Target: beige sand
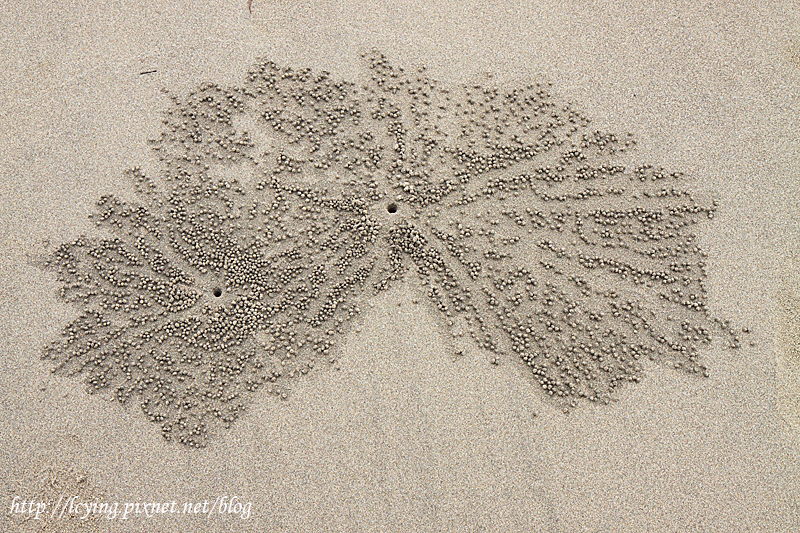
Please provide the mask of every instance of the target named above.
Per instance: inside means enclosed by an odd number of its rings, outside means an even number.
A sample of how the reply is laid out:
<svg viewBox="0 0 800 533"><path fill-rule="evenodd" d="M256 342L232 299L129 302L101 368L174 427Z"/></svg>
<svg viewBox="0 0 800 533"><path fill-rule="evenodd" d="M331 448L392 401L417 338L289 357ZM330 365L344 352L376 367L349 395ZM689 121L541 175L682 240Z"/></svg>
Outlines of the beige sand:
<svg viewBox="0 0 800 533"><path fill-rule="evenodd" d="M481 2L467 8L463 2L367 3L270 0L232 2L81 3L21 2L5 6L0 34L0 232L2 236L0 303L0 436L3 513L9 511L14 495L50 495L54 486L85 499L99 494L107 502L201 501L231 494L253 504L250 518L135 517L88 524L71 521L14 522L7 527L26 530L195 531L800 531L800 348L798 265L800 174L798 115L800 111L800 22L790 2L764 2L762 7L732 9L727 1L653 10L649 3L575 2ZM715 311L752 328L754 344L734 353L716 347L706 355L712 378L702 381L654 368L642 385L626 389L617 403L607 407L584 406L566 417L546 403L525 372L511 363L495 367L475 351L453 363L434 315L414 303L414 285L386 294L366 315L362 329L348 338L337 370L318 371L297 382L287 403L264 396L237 425L201 452L166 444L138 412L85 394L73 380L52 377L37 355L73 312L54 299L55 282L24 260L43 238L58 242L90 229L86 217L98 195L122 189L121 170L151 163L144 141L159 130L160 87L187 88L204 79L230 84L259 55L348 76L356 71L357 51L375 45L407 63L424 62L435 78L458 81L492 70L502 79L521 79L544 72L560 91L583 103L599 124L636 133L643 159L695 175L699 188L717 191L722 202L717 222L702 240L711 262L709 282Z"/></svg>

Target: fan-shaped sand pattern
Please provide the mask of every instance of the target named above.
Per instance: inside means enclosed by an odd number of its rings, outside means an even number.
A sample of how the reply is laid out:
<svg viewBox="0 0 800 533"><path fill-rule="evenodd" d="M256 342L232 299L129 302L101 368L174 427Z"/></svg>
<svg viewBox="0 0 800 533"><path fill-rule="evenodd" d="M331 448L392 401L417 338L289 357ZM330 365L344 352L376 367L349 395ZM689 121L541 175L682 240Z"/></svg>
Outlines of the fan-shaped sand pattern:
<svg viewBox="0 0 800 533"><path fill-rule="evenodd" d="M683 174L645 165L625 167L634 139L597 131L579 110L552 95L546 83L499 89L491 83L449 87L430 79L422 68L411 73L391 65L379 51L365 53L366 76L360 82L336 81L328 74L282 67L266 60L255 64L241 86L226 88L207 83L186 96L172 96L161 137L152 143L164 172L150 177L137 168L127 171L140 196L135 202L109 196L100 199L94 219L108 237L83 237L59 247L47 260L63 285L59 296L81 308L81 314L45 352L60 372L82 375L90 391L111 390L120 402L136 402L166 436L191 446L205 446L210 426L234 422L258 388L285 396L285 381L327 361L366 299L416 274L453 335L470 335L480 349L527 364L545 393L567 410L582 399L606 403L623 383L641 381L645 360L661 361L690 374L705 374L699 354L717 332L735 347L740 338L727 322L712 317L707 307L704 254L693 231L714 216L715 203L700 203L687 189Z"/></svg>

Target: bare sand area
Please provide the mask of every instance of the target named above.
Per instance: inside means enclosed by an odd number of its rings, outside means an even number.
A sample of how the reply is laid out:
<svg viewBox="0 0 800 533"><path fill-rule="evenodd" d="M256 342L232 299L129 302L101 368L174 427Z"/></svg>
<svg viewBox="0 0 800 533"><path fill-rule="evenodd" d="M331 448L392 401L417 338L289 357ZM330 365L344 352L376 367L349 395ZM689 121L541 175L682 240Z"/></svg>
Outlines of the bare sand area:
<svg viewBox="0 0 800 533"><path fill-rule="evenodd" d="M793 2L762 2L739 8L722 1L653 7L650 2L320 2L296 0L237 2L26 2L7 6L0 22L0 273L0 528L4 531L307 531L800 532L800 8ZM94 382L56 372L41 352L83 310L56 297L65 280L31 260L83 235L105 236L89 217L104 194L136 199L134 166L156 181L165 167L176 171L172 184L183 180L170 151L183 143L181 122L163 123L165 111L207 112L188 92L213 91L221 114L238 112L263 93L245 75L258 65L306 88L301 68L330 72L328 90L350 102L338 80L363 80L374 123L393 120L393 108L414 115L423 134L409 141L405 176L421 180L405 187L397 202L367 180L340 185L374 201L373 211L305 195L291 206L275 183L265 185L271 202L307 213L328 236L326 209L365 215L346 230L361 235L396 228L374 240L379 274L352 275L343 294L364 280L389 287L358 301L350 322L311 304L336 341L329 351L312 330L296 330L321 358L286 356L289 340L264 337L286 374L274 376L252 361L219 367L241 389L249 387L232 367L261 380L242 411L208 401L212 429L180 417L181 408L140 406L142 395L123 406L110 393L86 394ZM649 180L660 167L682 175L676 190L657 197L652 189L605 190L596 207L631 209L645 200L706 217L695 226L646 226L698 237L673 249L701 267L683 280L710 309L706 316L681 303L682 291L660 313L651 270L628 273L643 282L628 291L642 312L618 307L630 336L607 333L623 351L613 369L575 355L575 365L589 377L575 385L528 345L558 349L570 343L558 326L590 334L559 315L541 336L534 331L493 348L480 327L496 309L489 296L453 317L437 309L438 297L466 297L469 278L437 278L432 236L443 226L459 227L461 250L504 266L506 249L554 261L536 265L537 291L519 293L532 301L608 305L614 278L586 274L590 259L574 259L585 243L555 240L529 249L492 217L511 219L528 191L548 209L525 220L553 233L562 216L575 217L585 191L561 200L547 196L560 187L558 161L521 185L505 183L504 161L536 161L538 148L524 144L504 159L469 158L471 137L488 132L488 113L498 113L497 140L507 109L486 92L449 97L441 87L529 87L548 79L552 100L532 88L533 104L552 111L551 144L571 141L559 128L584 127L567 102L591 119L591 129L620 135L587 140L588 162L653 165L641 171ZM299 288L283 307L224 314L240 294L235 281L220 286L200 266L218 261L249 283L256 272L226 256L204 257L187 251L204 296L231 325L201 339L220 353L254 317L302 309ZM456 161L480 198L440 217L435 210L441 189L418 187L439 177L426 152ZM362 144L353 165L369 175L368 155L396 148L358 128L356 107L324 107L327 124L352 122L346 133ZM685 318L684 339L714 338L698 350L649 352L636 341L653 327L672 332ZM270 141L255 136L214 138L229 162ZM411 88L449 119L433 134L415 99L399 100ZM461 159L424 140L442 139L465 124ZM267 123L311 131L323 112L292 123L276 106ZM275 261L275 279L306 259L342 259L312 251ZM423 284L411 268L402 279L393 278L396 257L434 271ZM159 305L178 314L196 303L188 289ZM509 314L486 321L487 331L512 331L522 315ZM594 296L571 295L580 274L597 283ZM188 184L170 205L193 210ZM270 234L237 245L256 254ZM274 175L313 157L298 151ZM309 291L346 278L308 278ZM624 144L628 132L637 140L624 154L603 151ZM109 223L132 218L106 203ZM178 136L152 150L165 126ZM225 220L211 223L213 239L230 228ZM494 285L490 289L513 303L513 290ZM75 346L69 342L51 353L55 362ZM542 275L543 268L570 279L570 285ZM354 268L372 256L349 253ZM478 181L485 163L496 181ZM83 501L109 505L90 514ZM278 247L297 239L289 227ZM392 92L390 84L405 77L412 81ZM111 358L109 372L130 369ZM158 272L180 286L180 273ZM114 327L93 321L84 332ZM82 254L92 246L79 243L68 250ZM332 171L349 160L331 156ZM151 194L150 213L164 208ZM576 163L565 160L563 172L577 171ZM480 228L480 239L459 225ZM195 345L180 354L204 353ZM197 392L182 390L181 403Z"/></svg>

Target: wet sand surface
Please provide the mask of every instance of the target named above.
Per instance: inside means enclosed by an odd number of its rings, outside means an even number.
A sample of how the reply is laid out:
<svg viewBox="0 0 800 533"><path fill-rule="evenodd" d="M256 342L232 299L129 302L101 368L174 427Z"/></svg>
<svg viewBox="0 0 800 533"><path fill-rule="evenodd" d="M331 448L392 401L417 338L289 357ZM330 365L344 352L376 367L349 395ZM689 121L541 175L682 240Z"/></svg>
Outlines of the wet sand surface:
<svg viewBox="0 0 800 533"><path fill-rule="evenodd" d="M732 9L723 3L665 10L610 3L544 3L524 9L500 2L466 8L455 2L364 4L253 0L252 5L176 2L137 6L112 3L12 6L2 23L2 139L2 272L2 427L3 519L20 531L800 531L798 447L800 443L798 324L798 94L800 39L790 6ZM597 129L636 136L635 160L687 174L686 188L719 201L713 219L697 227L700 245L707 254L707 302L712 313L748 330L739 349L728 349L722 333L700 351L708 379L644 360L643 381L622 386L609 405L582 400L567 414L543 390L526 365L464 343L463 354L454 356L454 338L414 274L364 302L358 317L335 349L336 360L289 382L287 400L260 389L232 427L215 429L202 450L168 441L135 403L125 407L101 394L87 395L80 380L55 374L40 353L79 312L57 298L56 275L30 264L47 239L53 246L96 231L88 217L103 194L134 197L123 171L138 165L157 178L158 162L147 142L162 132L162 112L171 105L162 88L179 95L208 82L232 88L260 57L288 66L330 71L332 79L356 80L363 71L361 53L374 47L403 69L425 63L428 75L447 86L487 79L508 88L546 77L559 97L576 101ZM70 498L119 504L116 518L49 517L54 504ZM177 507L207 501L217 512L121 515L126 503L175 502ZM47 517L37 521L6 515L17 501L48 502ZM218 512L222 496L249 505L249 517Z"/></svg>

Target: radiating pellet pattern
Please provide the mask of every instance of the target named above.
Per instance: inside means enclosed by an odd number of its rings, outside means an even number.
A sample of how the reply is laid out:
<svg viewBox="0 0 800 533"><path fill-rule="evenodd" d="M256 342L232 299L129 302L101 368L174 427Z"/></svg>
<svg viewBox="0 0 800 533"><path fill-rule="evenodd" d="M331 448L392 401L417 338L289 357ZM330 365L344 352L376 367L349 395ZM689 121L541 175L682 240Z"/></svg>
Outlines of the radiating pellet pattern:
<svg viewBox="0 0 800 533"><path fill-rule="evenodd" d="M364 77L354 81L336 80L328 73L280 66L265 59L254 64L238 87L207 83L184 95L169 94L161 135L150 142L160 169L151 175L138 168L126 171L136 197L102 196L93 215L99 236L78 238L57 248L45 263L59 276L61 298L75 304L80 314L44 352L58 371L82 376L90 392L108 390L120 402L136 402L167 437L191 446L204 446L213 425L227 426L240 416L258 389L286 398L287 380L335 358L335 347L369 298L414 276L454 340L466 338L497 361L515 361L530 368L532 379L565 410L576 406L581 399L606 403L621 384L641 381L648 360L663 362L689 373L706 374L700 352L720 331L734 347L740 338L727 321L714 318L707 306L706 259L694 231L712 218L717 204L694 197L683 174L644 164L625 166L636 143L631 136L599 132L577 107L554 96L547 82L500 88L490 79L451 87L431 79L424 68L404 71L375 50L364 54Z"/></svg>

